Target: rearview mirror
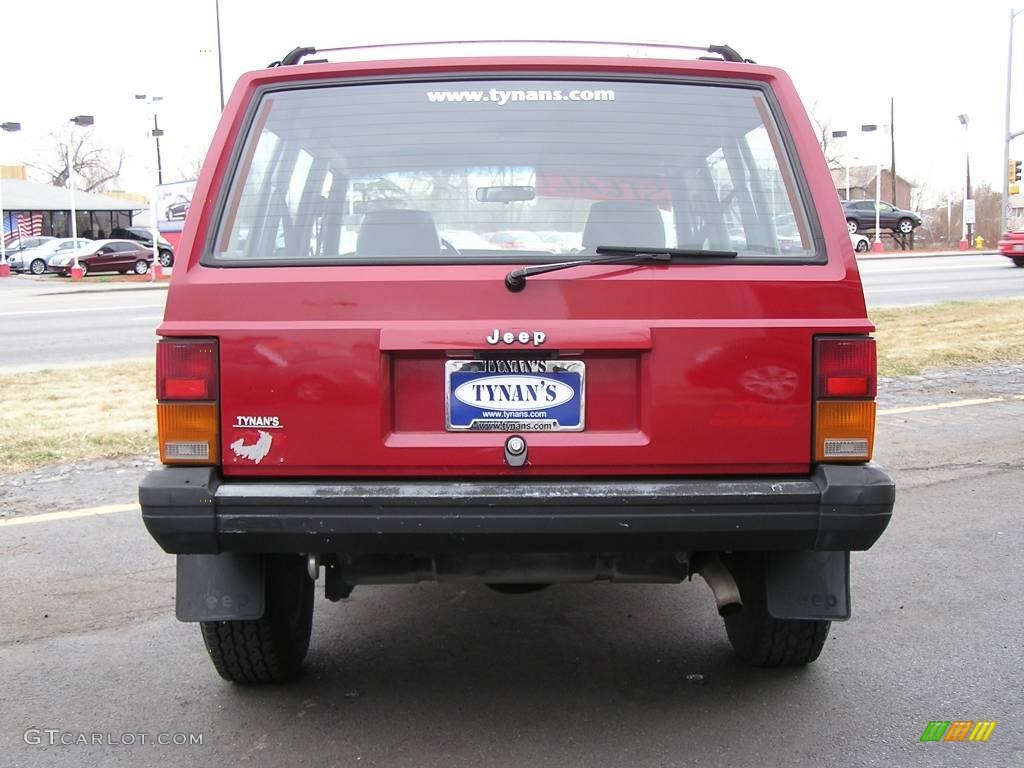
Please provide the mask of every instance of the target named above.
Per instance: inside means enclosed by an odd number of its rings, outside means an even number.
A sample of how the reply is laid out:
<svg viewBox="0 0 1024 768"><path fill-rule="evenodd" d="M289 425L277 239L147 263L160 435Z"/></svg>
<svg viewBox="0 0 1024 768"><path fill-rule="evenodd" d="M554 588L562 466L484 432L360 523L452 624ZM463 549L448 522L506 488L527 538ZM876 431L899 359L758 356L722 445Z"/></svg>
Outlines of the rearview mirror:
<svg viewBox="0 0 1024 768"><path fill-rule="evenodd" d="M529 201L535 199L535 188L531 186L498 186L494 187L481 187L476 189L476 199L480 202L497 202L506 203L518 201Z"/></svg>

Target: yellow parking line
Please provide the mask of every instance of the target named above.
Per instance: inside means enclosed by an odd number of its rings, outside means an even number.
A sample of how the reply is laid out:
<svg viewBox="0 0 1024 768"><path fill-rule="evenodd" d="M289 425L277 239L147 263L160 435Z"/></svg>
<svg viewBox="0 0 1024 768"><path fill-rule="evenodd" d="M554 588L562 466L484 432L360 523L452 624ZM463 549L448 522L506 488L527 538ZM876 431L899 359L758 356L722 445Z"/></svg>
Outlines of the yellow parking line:
<svg viewBox="0 0 1024 768"><path fill-rule="evenodd" d="M1016 395L1009 398L1003 397L999 397L979 399L969 399L926 405L879 410L877 415L889 415L930 411L979 405L1000 402L1004 402L1009 399L1020 400L1024 400L1024 395Z"/></svg>
<svg viewBox="0 0 1024 768"><path fill-rule="evenodd" d="M139 510L139 504L115 504L96 507L24 516L0 520L0 527L50 522ZM878 410L877 415L893 415L956 408L1016 400L1024 400L1024 394L1010 396L979 399L969 399L926 405Z"/></svg>
<svg viewBox="0 0 1024 768"><path fill-rule="evenodd" d="M0 519L0 527L43 523L85 517L95 516L139 510L138 504L115 504L90 508L62 511L4 519Z"/></svg>

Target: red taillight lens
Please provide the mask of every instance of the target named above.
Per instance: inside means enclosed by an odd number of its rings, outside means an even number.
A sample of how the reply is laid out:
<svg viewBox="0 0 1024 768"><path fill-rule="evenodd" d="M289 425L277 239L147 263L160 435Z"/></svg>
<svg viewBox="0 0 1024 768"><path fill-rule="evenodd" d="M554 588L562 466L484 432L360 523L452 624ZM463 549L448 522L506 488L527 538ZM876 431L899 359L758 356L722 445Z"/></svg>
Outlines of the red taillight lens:
<svg viewBox="0 0 1024 768"><path fill-rule="evenodd" d="M173 400L177 401L186 400L209 401L216 400L218 396L217 342L213 340L169 340L161 340L157 346L157 387L158 399L162 401Z"/></svg>
<svg viewBox="0 0 1024 768"><path fill-rule="evenodd" d="M873 399L876 395L877 384L876 375L876 349L874 339L869 338L847 339L836 339L824 338L817 340L817 374L816 397L820 399Z"/></svg>
<svg viewBox="0 0 1024 768"><path fill-rule="evenodd" d="M218 346L216 340L198 339L163 339L157 344L158 437L161 461L166 464L210 465L219 461L219 413Z"/></svg>
<svg viewBox="0 0 1024 768"><path fill-rule="evenodd" d="M874 340L865 336L856 338L826 337L816 339L815 356L816 373L813 450L814 460L820 462L869 462L872 456L876 409L874 401L876 393L876 350Z"/></svg>

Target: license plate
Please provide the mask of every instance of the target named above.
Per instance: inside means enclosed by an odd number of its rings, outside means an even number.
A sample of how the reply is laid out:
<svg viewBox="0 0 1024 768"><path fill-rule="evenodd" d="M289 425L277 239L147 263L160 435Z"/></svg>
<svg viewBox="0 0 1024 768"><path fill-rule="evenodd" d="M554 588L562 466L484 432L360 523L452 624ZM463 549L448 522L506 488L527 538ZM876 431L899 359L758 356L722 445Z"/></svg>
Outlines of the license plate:
<svg viewBox="0 0 1024 768"><path fill-rule="evenodd" d="M451 431L488 431L511 432L534 431L582 431L584 427L585 405L585 363L581 361L541 360L508 360L447 361L445 369L445 392L446 430Z"/></svg>

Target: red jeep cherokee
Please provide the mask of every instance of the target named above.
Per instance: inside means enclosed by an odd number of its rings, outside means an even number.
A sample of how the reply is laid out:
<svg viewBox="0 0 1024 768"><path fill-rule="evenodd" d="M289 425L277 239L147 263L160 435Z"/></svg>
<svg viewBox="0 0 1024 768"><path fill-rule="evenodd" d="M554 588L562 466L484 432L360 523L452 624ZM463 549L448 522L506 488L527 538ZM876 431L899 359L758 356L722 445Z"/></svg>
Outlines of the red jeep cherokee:
<svg viewBox="0 0 1024 768"><path fill-rule="evenodd" d="M177 618L198 623L218 673L235 682L274 682L296 674L308 649L317 577L332 601L365 583L478 582L509 593L561 582L683 582L698 574L708 582L737 655L756 666L805 664L819 656L832 620L849 618L849 551L869 549L891 519L895 485L871 460L875 417L875 348L851 243L828 170L793 85L783 72L746 61L727 46L693 49L595 44L533 44L530 56L468 43L453 58L430 46L330 51L343 62L301 62L318 51L303 48L240 80L223 115L189 210L157 348L159 445L162 464L140 486L143 519L158 544L177 557ZM506 249L487 236L502 231L546 233L545 250ZM476 233L471 250L444 237L447 232ZM782 220L795 221L800 243L777 229Z"/></svg>

